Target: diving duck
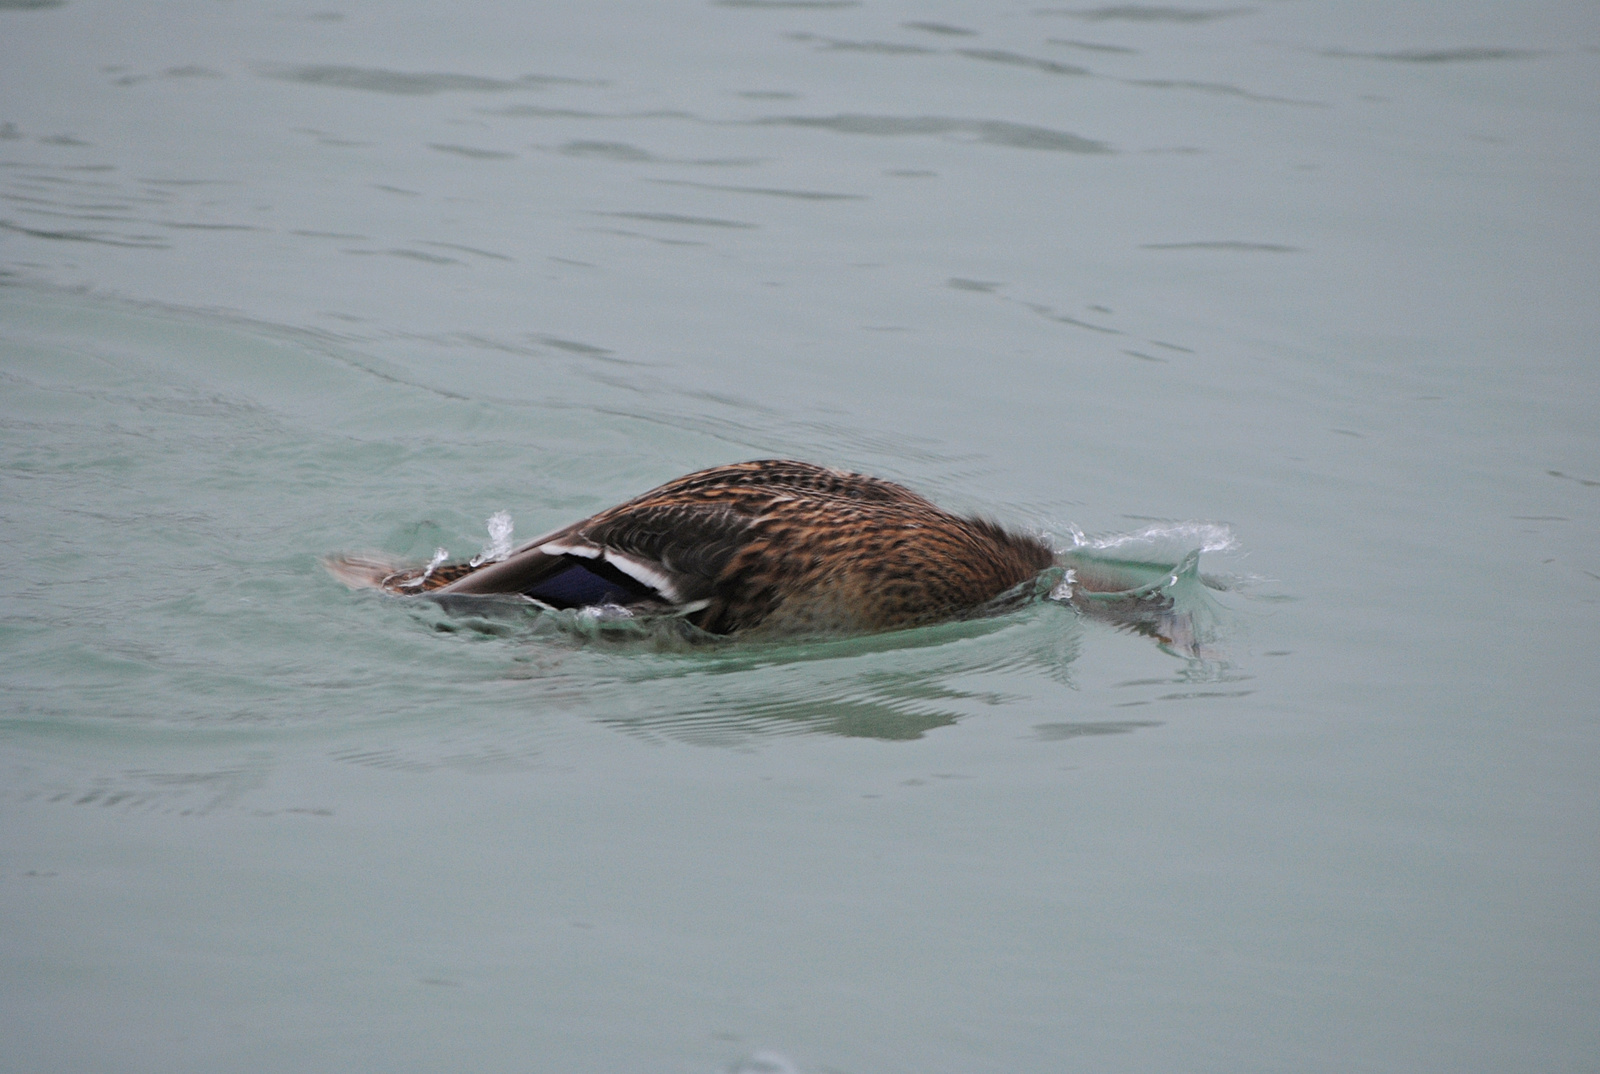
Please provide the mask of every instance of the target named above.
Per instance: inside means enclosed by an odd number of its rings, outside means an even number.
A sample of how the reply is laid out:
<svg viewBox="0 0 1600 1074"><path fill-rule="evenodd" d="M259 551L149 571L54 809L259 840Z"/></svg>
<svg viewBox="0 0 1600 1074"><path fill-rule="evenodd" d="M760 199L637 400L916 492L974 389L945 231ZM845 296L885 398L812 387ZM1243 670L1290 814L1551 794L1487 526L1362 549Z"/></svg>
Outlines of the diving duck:
<svg viewBox="0 0 1600 1074"><path fill-rule="evenodd" d="M984 520L953 515L899 484L860 474L791 460L762 460L715 467L688 474L614 507L529 541L497 561L444 563L402 569L370 558L338 557L327 561L331 571L349 586L379 588L391 593L476 596L516 595L555 609L612 605L678 616L714 635L768 636L889 631L962 618L1053 565L1056 556L1045 542Z"/></svg>

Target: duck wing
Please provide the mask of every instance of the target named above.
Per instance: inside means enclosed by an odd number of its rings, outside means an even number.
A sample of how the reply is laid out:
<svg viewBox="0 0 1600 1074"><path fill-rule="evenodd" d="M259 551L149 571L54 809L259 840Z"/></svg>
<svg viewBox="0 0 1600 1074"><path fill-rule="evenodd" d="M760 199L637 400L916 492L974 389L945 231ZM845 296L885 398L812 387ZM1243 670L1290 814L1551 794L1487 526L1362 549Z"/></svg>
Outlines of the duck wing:
<svg viewBox="0 0 1600 1074"><path fill-rule="evenodd" d="M622 504L528 542L502 561L484 566L437 589L440 594L481 595L519 593L539 597L540 585L580 568L593 575L631 580L639 598L654 598L683 609L711 598L716 580L738 549L748 542L753 525L776 503L796 498L890 501L905 498L926 502L900 485L792 460L763 460L709 468L675 479ZM591 589L596 584L574 575Z"/></svg>
<svg viewBox="0 0 1600 1074"><path fill-rule="evenodd" d="M560 607L654 599L684 611L698 610L713 594L717 578L736 551L743 546L755 516L720 503L669 503L633 501L530 542L500 562L485 565L435 590L440 595L524 594Z"/></svg>

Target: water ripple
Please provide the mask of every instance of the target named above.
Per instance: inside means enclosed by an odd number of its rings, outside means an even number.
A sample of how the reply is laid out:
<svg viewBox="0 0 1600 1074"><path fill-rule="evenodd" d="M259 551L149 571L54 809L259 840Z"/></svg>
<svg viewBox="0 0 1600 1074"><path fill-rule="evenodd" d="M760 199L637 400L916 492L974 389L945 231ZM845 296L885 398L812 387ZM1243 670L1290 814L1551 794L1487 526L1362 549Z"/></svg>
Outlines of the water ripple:
<svg viewBox="0 0 1600 1074"><path fill-rule="evenodd" d="M1263 103L1288 104L1303 107L1329 108L1326 102L1277 96L1253 92L1230 84L1192 80L1156 79L1123 79L1123 84L1148 88L1189 90L1221 96L1228 96Z"/></svg>
<svg viewBox="0 0 1600 1074"><path fill-rule="evenodd" d="M454 144L430 143L428 148L475 160L507 160L516 159L517 153Z"/></svg>
<svg viewBox="0 0 1600 1074"><path fill-rule="evenodd" d="M861 6L861 0L713 0L713 6L734 8L835 10Z"/></svg>
<svg viewBox="0 0 1600 1074"><path fill-rule="evenodd" d="M600 82L529 74L510 80L451 73L423 72L406 72L341 65L269 65L257 66L257 73L263 77L306 84L402 95L430 95L445 92L498 92L541 88L550 85L605 85Z"/></svg>
<svg viewBox="0 0 1600 1074"><path fill-rule="evenodd" d="M660 223L705 227L740 229L752 229L759 226L755 224L718 218L692 216L672 213L635 211L598 212L595 215Z"/></svg>
<svg viewBox="0 0 1600 1074"><path fill-rule="evenodd" d="M1168 250L1172 251L1191 250L1249 252L1276 253L1302 253L1302 248L1281 244L1230 240L1142 244L1139 248L1150 250Z"/></svg>
<svg viewBox="0 0 1600 1074"><path fill-rule="evenodd" d="M930 54L938 50L919 45L877 41L859 41L826 37L802 32L784 34L787 39L802 42L817 42L821 51L846 51L894 55L907 55Z"/></svg>
<svg viewBox="0 0 1600 1074"><path fill-rule="evenodd" d="M1253 13L1255 9L1246 7L1215 9L1197 9L1150 5L1128 4L1085 9L1048 8L1035 10L1034 15L1071 17L1091 21L1166 22L1173 23L1199 23Z"/></svg>
<svg viewBox="0 0 1600 1074"><path fill-rule="evenodd" d="M684 187L706 190L770 196L809 201L867 200L865 195L841 193L703 183L686 180L662 179L649 179L654 184Z"/></svg>
<svg viewBox="0 0 1600 1074"><path fill-rule="evenodd" d="M1402 50L1389 52L1368 52L1338 49L1319 50L1318 55L1337 58L1353 58L1397 62L1432 64L1531 59L1547 55L1545 51L1502 47L1463 47L1459 48Z"/></svg>
<svg viewBox="0 0 1600 1074"><path fill-rule="evenodd" d="M1104 154L1116 152L1106 143L1054 129L1001 120L983 120L933 116L909 117L845 113L829 116L775 116L746 121L756 126L788 126L828 130L840 133L887 137L964 135L976 142L1018 148L1089 154Z"/></svg>
<svg viewBox="0 0 1600 1074"><path fill-rule="evenodd" d="M1029 68L1052 74L1076 76L1085 76L1091 73L1085 68L1032 57L1003 50L987 49L955 49L955 54L973 59L1002 64Z"/></svg>
<svg viewBox="0 0 1600 1074"><path fill-rule="evenodd" d="M161 249L169 248L169 244L154 235L118 235L96 230L51 229L31 228L0 218L0 230L42 239L91 243L113 246Z"/></svg>
<svg viewBox="0 0 1600 1074"><path fill-rule="evenodd" d="M1076 617L1056 606L1039 606L1012 616L874 636L782 644L697 642L668 625L602 621L570 613L540 615L527 629L543 642L520 657L511 677L539 680L542 695L597 722L633 733L708 745L730 745L755 737L807 733L899 741L914 739L968 717L1029 701L1035 691L1070 682L1070 666L1081 650L1081 631Z"/></svg>
<svg viewBox="0 0 1600 1074"><path fill-rule="evenodd" d="M943 23L920 21L909 21L901 24L903 28L918 30L945 36L956 36L965 37L980 36L978 31Z"/></svg>

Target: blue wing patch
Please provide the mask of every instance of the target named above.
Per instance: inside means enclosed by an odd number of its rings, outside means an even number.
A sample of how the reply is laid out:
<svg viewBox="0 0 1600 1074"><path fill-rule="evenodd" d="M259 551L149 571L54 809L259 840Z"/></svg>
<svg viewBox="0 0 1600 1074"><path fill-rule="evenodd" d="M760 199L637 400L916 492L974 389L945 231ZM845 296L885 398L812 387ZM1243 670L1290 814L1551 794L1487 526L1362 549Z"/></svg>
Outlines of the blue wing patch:
<svg viewBox="0 0 1600 1074"><path fill-rule="evenodd" d="M557 608L589 607L608 603L623 604L647 598L659 599L659 593L601 561L587 560L566 557L567 566L525 590L526 595Z"/></svg>

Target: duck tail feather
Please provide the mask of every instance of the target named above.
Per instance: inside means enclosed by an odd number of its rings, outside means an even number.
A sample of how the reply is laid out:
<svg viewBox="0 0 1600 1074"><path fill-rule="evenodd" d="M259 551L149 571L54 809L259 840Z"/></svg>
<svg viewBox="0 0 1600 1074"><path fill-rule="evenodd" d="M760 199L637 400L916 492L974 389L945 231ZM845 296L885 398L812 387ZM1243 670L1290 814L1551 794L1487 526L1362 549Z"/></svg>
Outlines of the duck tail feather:
<svg viewBox="0 0 1600 1074"><path fill-rule="evenodd" d="M404 568L404 561L379 553L351 553L327 556L322 561L324 566L333 577L351 589L384 589L386 581Z"/></svg>

